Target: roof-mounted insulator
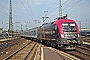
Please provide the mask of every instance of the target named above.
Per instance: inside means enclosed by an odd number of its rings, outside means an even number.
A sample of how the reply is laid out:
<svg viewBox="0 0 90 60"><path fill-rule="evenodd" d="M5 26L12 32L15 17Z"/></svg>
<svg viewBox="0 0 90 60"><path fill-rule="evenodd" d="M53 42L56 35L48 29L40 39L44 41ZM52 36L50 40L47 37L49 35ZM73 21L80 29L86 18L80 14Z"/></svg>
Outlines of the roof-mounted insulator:
<svg viewBox="0 0 90 60"><path fill-rule="evenodd" d="M67 17L65 16L56 18L57 19L65 19Z"/></svg>

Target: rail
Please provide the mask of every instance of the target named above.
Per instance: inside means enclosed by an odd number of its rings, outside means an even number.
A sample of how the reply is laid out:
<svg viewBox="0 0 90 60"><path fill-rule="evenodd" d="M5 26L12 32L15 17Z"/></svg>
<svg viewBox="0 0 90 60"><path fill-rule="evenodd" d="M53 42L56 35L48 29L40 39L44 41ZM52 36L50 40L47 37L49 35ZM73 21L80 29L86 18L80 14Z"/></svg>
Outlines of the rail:
<svg viewBox="0 0 90 60"><path fill-rule="evenodd" d="M13 55L15 57L16 54L20 53L20 54L23 54L23 52L20 52L20 51L24 51L24 49L27 49L29 46L32 46L31 48L29 49L29 51L26 50L25 52L27 52L27 53L25 53L25 56L22 56L18 58L21 58L21 59L26 60L27 57L28 57L28 55L29 55L33 48L36 46L36 43L31 44L32 42L29 43L12 54L6 58L5 58L5 60L8 60L8 59L13 59ZM33 45L33 46L32 45Z"/></svg>
<svg viewBox="0 0 90 60"><path fill-rule="evenodd" d="M90 59L90 49L85 46L81 46L76 49L77 50L71 51L63 51L65 52L72 55L73 56L74 56L83 60L87 60ZM87 44L87 46L88 46L88 45Z"/></svg>

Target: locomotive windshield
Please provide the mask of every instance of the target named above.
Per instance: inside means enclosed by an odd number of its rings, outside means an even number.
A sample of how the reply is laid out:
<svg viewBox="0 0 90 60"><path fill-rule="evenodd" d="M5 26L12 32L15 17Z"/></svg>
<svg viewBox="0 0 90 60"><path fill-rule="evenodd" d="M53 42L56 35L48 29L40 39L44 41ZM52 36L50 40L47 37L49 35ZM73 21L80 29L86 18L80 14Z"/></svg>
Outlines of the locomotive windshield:
<svg viewBox="0 0 90 60"><path fill-rule="evenodd" d="M75 23L62 23L62 27L64 32L76 32L76 27Z"/></svg>

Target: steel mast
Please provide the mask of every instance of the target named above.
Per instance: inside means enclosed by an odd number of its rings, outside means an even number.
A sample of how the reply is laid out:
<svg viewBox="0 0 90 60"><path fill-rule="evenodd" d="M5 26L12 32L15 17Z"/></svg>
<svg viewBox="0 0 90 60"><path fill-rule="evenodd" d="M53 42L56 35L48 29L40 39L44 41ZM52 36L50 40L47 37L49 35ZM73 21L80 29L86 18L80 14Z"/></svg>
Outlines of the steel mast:
<svg viewBox="0 0 90 60"><path fill-rule="evenodd" d="M9 13L9 27L8 31L9 33L9 37L12 33L12 1L10 0L10 4Z"/></svg>
<svg viewBox="0 0 90 60"><path fill-rule="evenodd" d="M59 0L59 18L63 17L62 16L62 7L61 0Z"/></svg>

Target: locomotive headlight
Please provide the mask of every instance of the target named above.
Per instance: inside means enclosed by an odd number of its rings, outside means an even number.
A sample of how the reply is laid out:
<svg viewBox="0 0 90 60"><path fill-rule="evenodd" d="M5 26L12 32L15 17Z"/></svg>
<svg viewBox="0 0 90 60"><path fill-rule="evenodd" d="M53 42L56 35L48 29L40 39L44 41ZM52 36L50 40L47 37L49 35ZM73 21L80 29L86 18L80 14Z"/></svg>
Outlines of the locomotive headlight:
<svg viewBox="0 0 90 60"><path fill-rule="evenodd" d="M78 34L78 37L80 37L80 34Z"/></svg>
<svg viewBox="0 0 90 60"><path fill-rule="evenodd" d="M64 34L61 34L61 38L64 38Z"/></svg>

